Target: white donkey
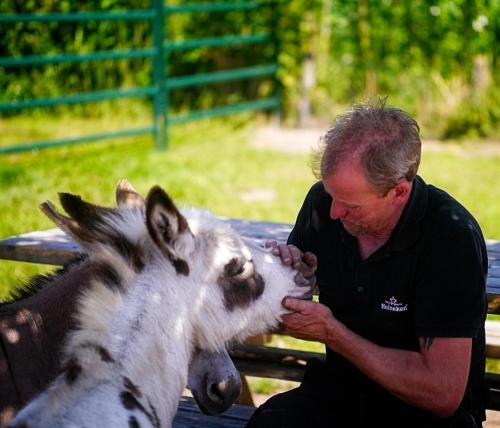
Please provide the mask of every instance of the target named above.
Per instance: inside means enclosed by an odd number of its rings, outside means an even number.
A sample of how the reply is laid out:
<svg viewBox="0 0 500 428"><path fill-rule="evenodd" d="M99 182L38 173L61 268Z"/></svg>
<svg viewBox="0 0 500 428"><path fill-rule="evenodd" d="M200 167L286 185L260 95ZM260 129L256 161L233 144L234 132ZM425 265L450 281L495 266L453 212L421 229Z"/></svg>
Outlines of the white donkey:
<svg viewBox="0 0 500 428"><path fill-rule="evenodd" d="M120 194L128 201L116 209L99 207L83 201L80 197L64 193L60 194L61 204L70 217L59 214L50 202L42 203L42 210L63 230L75 239L89 255L93 262L92 285L80 296L78 304L77 327L69 336L64 349L64 369L49 388L27 405L10 423L12 428L85 427L170 427L188 375L188 365L195 349L217 352L224 349L227 341L275 329L284 310L280 303L285 296L310 297L311 287L297 285L294 281L295 272L267 251L243 239L225 223L205 212L194 210L178 211L168 195L159 187L152 187L144 203L131 186L124 182Z"/></svg>

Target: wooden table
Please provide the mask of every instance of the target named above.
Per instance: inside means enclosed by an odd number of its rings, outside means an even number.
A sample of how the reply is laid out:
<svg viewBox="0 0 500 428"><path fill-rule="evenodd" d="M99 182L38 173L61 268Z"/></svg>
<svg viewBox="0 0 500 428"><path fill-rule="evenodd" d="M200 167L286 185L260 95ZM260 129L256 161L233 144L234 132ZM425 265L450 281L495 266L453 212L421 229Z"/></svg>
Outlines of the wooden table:
<svg viewBox="0 0 500 428"><path fill-rule="evenodd" d="M241 405L234 405L221 415L215 416L211 416L203 415L199 410L196 404L192 398L182 397L179 405L178 410L173 422L173 428L237 428L244 427L255 409L254 407Z"/></svg>
<svg viewBox="0 0 500 428"><path fill-rule="evenodd" d="M36 231L5 239L0 241L0 259L57 265L61 265L73 258L80 252L80 247L59 229L51 229L42 231ZM242 235L251 238L261 245L270 239L285 242L292 227L290 224L254 221L235 219L225 219L236 230ZM489 307L487 311L491 314L500 314L500 241L487 240L489 267L487 282L487 290Z"/></svg>
<svg viewBox="0 0 500 428"><path fill-rule="evenodd" d="M78 255L80 247L58 228L42 231L36 231L5 239L0 241L0 259L56 265L62 265ZM255 345L240 345L231 351L238 370L249 375L284 379L300 381L305 363L312 356L322 357L314 353L274 348ZM253 407L236 405L222 415L215 417L202 415L191 399L183 397L174 424L174 428L201 427L214 428L219 427L232 428L243 427L253 410ZM251 238L261 245L270 239L285 242L292 227L290 224L250 221L235 219L226 219L241 235ZM487 281L488 313L500 315L500 241L487 241L489 271ZM500 358L500 323L488 321L486 326L487 330L487 353L489 357ZM494 408L500 409L500 393L499 397ZM495 378L494 381L500 389L500 379Z"/></svg>

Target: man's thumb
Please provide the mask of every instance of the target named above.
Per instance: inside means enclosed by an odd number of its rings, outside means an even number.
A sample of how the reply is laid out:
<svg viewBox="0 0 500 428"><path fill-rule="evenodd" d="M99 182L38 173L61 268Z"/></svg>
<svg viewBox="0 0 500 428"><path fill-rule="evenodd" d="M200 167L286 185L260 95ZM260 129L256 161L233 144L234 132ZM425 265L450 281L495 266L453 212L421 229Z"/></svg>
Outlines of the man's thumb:
<svg viewBox="0 0 500 428"><path fill-rule="evenodd" d="M287 309L297 312L300 312L302 308L302 304L304 303L302 300L291 297L285 297L282 301L282 305Z"/></svg>

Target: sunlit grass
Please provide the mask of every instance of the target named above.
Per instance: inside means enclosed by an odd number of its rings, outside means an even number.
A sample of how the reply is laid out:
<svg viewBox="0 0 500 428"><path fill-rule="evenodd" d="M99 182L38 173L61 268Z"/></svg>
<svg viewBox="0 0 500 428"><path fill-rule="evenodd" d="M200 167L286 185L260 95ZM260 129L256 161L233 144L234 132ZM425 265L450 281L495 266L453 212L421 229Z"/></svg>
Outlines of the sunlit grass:
<svg viewBox="0 0 500 428"><path fill-rule="evenodd" d="M423 157L420 169L420 173L426 181L444 189L461 202L475 217L478 221L486 238L493 239L500 239L500 187L499 183L500 171L500 142L495 143L488 143L488 147L482 147L480 142L465 144L440 144L436 150L425 150L425 143Z"/></svg>
<svg viewBox="0 0 500 428"><path fill-rule="evenodd" d="M28 153L2 156L0 172L0 237L12 236L28 231L53 227L52 223L37 209L40 203L48 199L57 202L57 192L61 191L75 193L94 203L109 206L114 204L114 188L120 178L128 178L143 196L155 183L163 186L179 205L190 205L209 210L220 216L287 222L293 222L300 202L313 177L308 168L305 155L279 154L250 148L247 142L252 128L243 117L228 124L224 119L172 128L170 150L160 152L153 149L152 139L148 137L126 139L119 141L58 148ZM0 261L0 274L2 281L0 296L4 295L17 274L22 273L24 264L14 272L6 262ZM243 198L245 194L263 191L272 198ZM91 120L86 124L87 132L92 132L94 125ZM67 121L66 126L74 125Z"/></svg>

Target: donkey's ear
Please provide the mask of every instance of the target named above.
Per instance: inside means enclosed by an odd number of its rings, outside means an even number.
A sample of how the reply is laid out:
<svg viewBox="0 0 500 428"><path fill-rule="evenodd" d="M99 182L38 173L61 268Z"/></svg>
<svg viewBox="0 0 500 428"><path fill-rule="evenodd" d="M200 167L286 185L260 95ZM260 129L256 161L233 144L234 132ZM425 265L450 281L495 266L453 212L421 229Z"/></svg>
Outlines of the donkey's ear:
<svg viewBox="0 0 500 428"><path fill-rule="evenodd" d="M178 210L170 198L162 188L155 186L150 191L146 199L146 223L150 236L161 251L173 264L177 273L189 275L189 266L185 259L192 250L194 243L194 239L187 221Z"/></svg>
<svg viewBox="0 0 500 428"><path fill-rule="evenodd" d="M68 193L59 193L60 202L65 211L82 226L92 229L97 225L103 221L104 217L108 216L113 213L113 209L102 207L86 202L79 196Z"/></svg>
<svg viewBox="0 0 500 428"><path fill-rule="evenodd" d="M144 207L144 199L139 195L131 184L125 179L121 179L118 183L116 189L116 200L118 208L140 208Z"/></svg>
<svg viewBox="0 0 500 428"><path fill-rule="evenodd" d="M46 214L48 218L54 222L58 227L76 240L80 242L91 242L95 239L92 233L81 227L75 219L67 217L59 213L54 206L50 201L46 201L40 205L40 209Z"/></svg>
<svg viewBox="0 0 500 428"><path fill-rule="evenodd" d="M50 202L43 203L40 208L57 226L70 235L77 241L86 247L95 242L102 242L105 235L105 227L101 227L105 222L104 218L113 213L112 209L97 206L84 201L78 196L67 193L60 193L60 202L63 207L70 217L60 214Z"/></svg>

